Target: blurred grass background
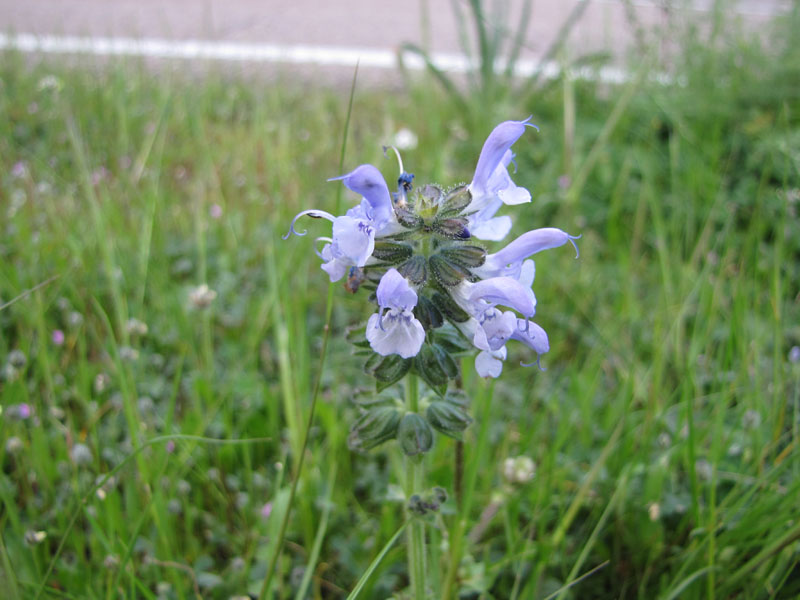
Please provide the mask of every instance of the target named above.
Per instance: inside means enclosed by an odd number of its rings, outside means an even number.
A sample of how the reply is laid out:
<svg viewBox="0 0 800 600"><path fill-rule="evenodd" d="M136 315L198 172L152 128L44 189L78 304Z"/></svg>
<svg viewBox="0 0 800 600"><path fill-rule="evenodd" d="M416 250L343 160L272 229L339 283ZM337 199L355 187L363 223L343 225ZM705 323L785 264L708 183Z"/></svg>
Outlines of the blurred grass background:
<svg viewBox="0 0 800 600"><path fill-rule="evenodd" d="M800 226L800 53L796 13L760 39L727 26L687 32L670 64L632 62L630 82L616 85L564 75L514 90L508 81L455 97L426 76L392 90L356 89L344 169L371 161L392 181L397 167L380 150L406 127L419 139L402 157L419 182L469 182L484 138L498 121L532 116L541 129L516 144L517 184L530 188L535 202L512 210L516 233L547 225L582 234L580 260L567 250L537 258L538 322L551 334L545 372L514 366L528 357L513 349L500 380L485 383L464 360L464 388L472 392L475 422L465 438L464 504L451 501L428 529L434 586L446 571L452 532L463 516L466 534L458 580L463 598L796 598L800 593ZM348 109L348 94L291 80L245 81L213 72L195 80L129 62L88 69L5 54L0 59L0 386L3 413L0 434L0 573L5 598L228 598L258 593L276 539L317 373L328 283L308 238L280 239L294 213L312 207L336 212L338 164ZM333 326L322 392L274 590L278 598L343 598L404 520L392 475L393 447L357 456L345 443L357 392L371 385L342 334L373 312L364 295L350 296L336 284ZM387 598L406 587L404 548L397 546L369 579L363 597ZM427 459L428 481L452 490L454 443L445 441ZM503 477L504 459L521 455L534 459L537 474L525 484ZM663 68L674 78L668 85L649 76ZM312 235L328 232L312 220Z"/></svg>

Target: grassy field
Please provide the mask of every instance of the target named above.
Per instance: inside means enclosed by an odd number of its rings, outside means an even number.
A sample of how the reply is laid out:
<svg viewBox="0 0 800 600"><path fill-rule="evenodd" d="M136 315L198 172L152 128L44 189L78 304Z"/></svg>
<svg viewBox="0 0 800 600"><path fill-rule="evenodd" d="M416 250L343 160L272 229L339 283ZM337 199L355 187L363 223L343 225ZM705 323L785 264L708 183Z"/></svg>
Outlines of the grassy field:
<svg viewBox="0 0 800 600"><path fill-rule="evenodd" d="M365 294L349 295L321 271L309 237L281 240L294 213L312 207L340 214L357 199L325 179L338 175L348 112L348 93L210 75L193 81L123 63L96 70L37 63L8 53L0 57L0 478L0 581L3 598L232 598L258 595L280 534L318 374L321 388L271 596L278 598L344 598L405 520L396 442L365 454L352 453L346 444L357 398L373 385L343 333L375 311ZM538 321L551 335L544 371L515 365L529 358L513 348L502 377L492 384L476 376L471 357L463 360L463 387L470 392L474 423L464 435L462 492L454 498L455 442L441 438L425 460L427 483L448 489L451 498L427 525L430 586L438 595L452 569L462 598L748 598L798 598L800 591L800 52L790 22L769 36L770 48L738 35L689 41L672 66L680 85L655 84L642 69L620 87L570 77L541 82L535 89L453 99L424 77L390 92L356 87L344 155L345 170L370 161L392 181L397 168L380 150L402 127L414 131L419 143L402 154L418 182L469 182L484 138L498 121L532 116L541 132L528 132L516 146L517 184L530 188L535 200L513 211L516 233L547 225L582 234L580 260L565 248L537 258ZM393 544L362 590L361 598L401 597L408 584L404 544ZM520 455L535 461L533 479L504 477L504 462ZM333 299L329 345L320 366L327 297ZM331 231L313 220L306 225L317 236Z"/></svg>

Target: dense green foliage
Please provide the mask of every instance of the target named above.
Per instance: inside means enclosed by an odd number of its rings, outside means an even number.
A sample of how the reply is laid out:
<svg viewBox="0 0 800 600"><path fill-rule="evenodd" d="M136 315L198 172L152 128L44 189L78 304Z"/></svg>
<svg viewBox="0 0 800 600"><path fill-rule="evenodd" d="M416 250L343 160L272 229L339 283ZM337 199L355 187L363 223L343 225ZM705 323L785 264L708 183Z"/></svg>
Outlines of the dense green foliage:
<svg viewBox="0 0 800 600"><path fill-rule="evenodd" d="M427 482L448 489L449 499L428 525L431 585L440 586L454 547L446 541L462 528L460 590L468 598L542 598L600 566L560 596L572 598L794 598L800 594L800 349L800 242L800 52L788 24L770 37L769 49L743 37L689 41L671 68L681 85L663 85L638 76L620 87L562 77L468 116L429 80L417 80L399 93L357 88L345 156L345 170L370 161L393 180L397 167L380 152L402 126L414 130L420 142L403 157L420 181L469 181L485 134L500 120L533 115L542 132L526 134L516 146L517 183L531 189L535 201L515 210L515 233L545 225L583 234L579 261L565 248L537 258L538 321L551 335L543 371L515 366L530 357L512 353L495 385L477 379L470 359L462 364L474 422L465 433L462 491L454 494L455 441L440 437L426 460ZM348 104L346 92L210 75L194 82L128 64L98 70L70 68L5 55L0 58L0 458L0 568L3 598L42 596L76 598L224 598L258 592L276 541L318 371L328 285L311 245L327 229L309 220L310 237L281 241L292 215L309 206L337 213L354 199L325 179L337 174ZM348 430L373 385L343 333L375 311L362 293L352 296L335 283L333 319L319 402L276 580L276 597L343 598L404 521L396 441L361 455L347 449ZM385 598L407 586L404 547L395 545L366 583L362 597ZM533 480L504 478L503 462L522 454L537 463ZM195 292L202 283L217 293L206 308Z"/></svg>

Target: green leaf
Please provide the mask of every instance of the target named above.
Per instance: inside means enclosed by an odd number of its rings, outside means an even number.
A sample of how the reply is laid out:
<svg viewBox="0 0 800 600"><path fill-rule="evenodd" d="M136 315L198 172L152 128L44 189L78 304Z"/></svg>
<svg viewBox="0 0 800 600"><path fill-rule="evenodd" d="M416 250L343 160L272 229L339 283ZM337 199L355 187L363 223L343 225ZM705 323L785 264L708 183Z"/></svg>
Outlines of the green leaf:
<svg viewBox="0 0 800 600"><path fill-rule="evenodd" d="M448 323L437 329L434 335L435 342L444 350L451 354L460 354L464 352L469 351L473 348L472 343L451 324Z"/></svg>
<svg viewBox="0 0 800 600"><path fill-rule="evenodd" d="M356 585L348 596L346 600L356 600L366 584L386 555L402 534L409 522L405 521L383 548L375 558L361 577Z"/></svg>
<svg viewBox="0 0 800 600"><path fill-rule="evenodd" d="M366 339L366 323L359 326L348 327L345 332L345 340L359 348L369 348L369 343Z"/></svg>

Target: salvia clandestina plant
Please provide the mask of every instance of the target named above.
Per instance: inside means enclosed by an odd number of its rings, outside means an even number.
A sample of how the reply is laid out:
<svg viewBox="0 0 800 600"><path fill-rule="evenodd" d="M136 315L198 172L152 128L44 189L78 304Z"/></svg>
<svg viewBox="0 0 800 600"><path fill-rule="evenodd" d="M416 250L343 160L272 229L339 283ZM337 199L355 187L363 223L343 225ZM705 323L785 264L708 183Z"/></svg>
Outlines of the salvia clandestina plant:
<svg viewBox="0 0 800 600"><path fill-rule="evenodd" d="M405 378L406 406L383 394L362 405L362 415L352 426L349 440L352 449L367 450L395 438L409 459L406 487L410 515L424 515L419 473L413 467L433 445L434 430L457 439L470 422L465 394L448 386L459 375L456 357L477 350L474 367L481 377L499 377L507 355L506 342L516 339L536 355L528 362L535 365L550 346L545 330L533 321L537 301L532 289L535 272L533 255L544 250L575 243L576 237L554 227L530 230L491 254L484 243L504 241L513 226L510 216L496 216L501 207L531 202L529 190L514 185L507 168L513 159L512 146L533 125L528 120L503 122L493 130L483 145L471 183L446 189L430 184L413 187L414 175L405 171L396 149L401 171L393 194L376 166L365 164L336 179L363 199L340 217L318 209L303 210L293 220L288 234L305 235L294 226L302 215L332 221L332 236L317 238L317 251L332 282L345 279L345 288L353 293L364 287L372 292L370 298L378 307L363 327L349 331L348 337L366 357L365 370L376 378L378 393ZM423 533L409 529L409 569L415 598L425 598ZM419 403L417 376L424 380L434 393Z"/></svg>
<svg viewBox="0 0 800 600"><path fill-rule="evenodd" d="M353 293L363 286L375 292L370 296L379 306L366 325L364 340L373 352L366 367L385 387L401 379L407 372L414 370L435 390L444 392L448 380L457 376L453 353L467 350L469 342L478 352L474 363L479 376L499 377L506 354L506 342L512 339L524 343L538 356L550 350L546 332L533 321L537 302L532 290L535 268L531 255L575 241L576 237L556 228L539 228L523 234L495 253L488 253L482 241L502 241L513 226L510 216L495 216L502 206L531 202L530 192L512 182L507 167L513 158L511 147L532 124L527 121L504 121L493 130L483 146L471 184L444 190L430 183L412 190L413 175L404 171L399 175L397 191L392 194L377 168L367 163L334 180L341 180L347 188L363 196L360 204L337 217L318 209L301 211L292 222L290 233L306 234L294 229L295 220L305 215L332 221L332 236L316 238L323 246L318 253L332 282L346 277L345 287Z"/></svg>

